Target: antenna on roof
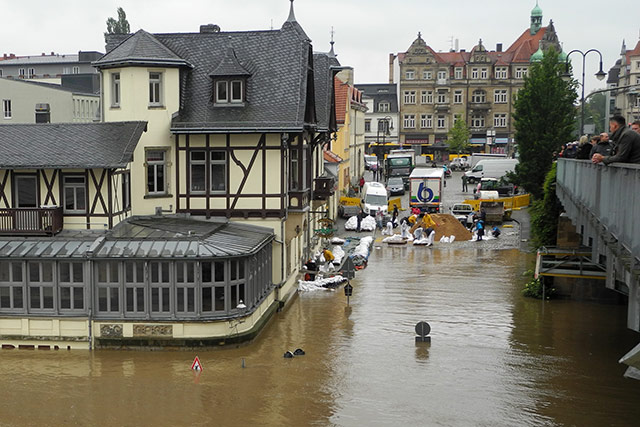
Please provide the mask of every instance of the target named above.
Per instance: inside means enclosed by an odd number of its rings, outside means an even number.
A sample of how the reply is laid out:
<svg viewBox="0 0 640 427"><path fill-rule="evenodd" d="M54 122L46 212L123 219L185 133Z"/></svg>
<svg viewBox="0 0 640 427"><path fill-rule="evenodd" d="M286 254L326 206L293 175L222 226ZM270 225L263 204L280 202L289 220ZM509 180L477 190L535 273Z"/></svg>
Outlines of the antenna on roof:
<svg viewBox="0 0 640 427"><path fill-rule="evenodd" d="M274 29L273 24L273 19L271 19L271 23L270 28L272 31Z"/></svg>
<svg viewBox="0 0 640 427"><path fill-rule="evenodd" d="M450 45L450 52L455 52L454 47L454 36L452 35L448 40L448 41Z"/></svg>
<svg viewBox="0 0 640 427"><path fill-rule="evenodd" d="M334 35L335 33L334 28L332 25L330 33L331 37L330 42L331 47L330 49L329 56L334 57L336 57L336 55L334 51Z"/></svg>

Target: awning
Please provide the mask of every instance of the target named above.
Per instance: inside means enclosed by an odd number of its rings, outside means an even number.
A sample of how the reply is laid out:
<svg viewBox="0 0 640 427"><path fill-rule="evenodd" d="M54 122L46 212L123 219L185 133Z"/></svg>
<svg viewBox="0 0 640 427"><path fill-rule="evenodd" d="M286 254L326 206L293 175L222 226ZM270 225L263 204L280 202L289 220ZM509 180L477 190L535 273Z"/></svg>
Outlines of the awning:
<svg viewBox="0 0 640 427"><path fill-rule="evenodd" d="M405 139L405 144L416 145L428 145L429 143L428 137L427 139Z"/></svg>
<svg viewBox="0 0 640 427"><path fill-rule="evenodd" d="M470 140L470 144L473 145L484 145L486 142L486 138L471 138Z"/></svg>
<svg viewBox="0 0 640 427"><path fill-rule="evenodd" d="M509 139L510 138L495 138L494 140L494 144L507 144Z"/></svg>

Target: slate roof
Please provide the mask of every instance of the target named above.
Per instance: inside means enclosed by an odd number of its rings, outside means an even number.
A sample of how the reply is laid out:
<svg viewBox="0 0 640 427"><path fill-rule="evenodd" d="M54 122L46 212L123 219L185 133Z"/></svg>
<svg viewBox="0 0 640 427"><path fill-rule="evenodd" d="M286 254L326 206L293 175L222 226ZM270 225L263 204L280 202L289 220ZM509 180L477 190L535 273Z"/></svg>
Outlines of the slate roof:
<svg viewBox="0 0 640 427"><path fill-rule="evenodd" d="M147 122L137 121L135 122L89 123L39 124L12 124L0 125L0 168L11 169L43 168L52 169L75 168L123 168L132 160L133 152L146 126Z"/></svg>
<svg viewBox="0 0 640 427"><path fill-rule="evenodd" d="M94 64L100 68L145 62L172 65L189 65L189 69L181 75L181 97L180 110L172 119L171 130L176 133L201 132L293 132L300 131L316 123L305 123L307 108L308 88L307 73L312 54L310 40L297 22L287 20L279 30L235 32L162 34L152 35L141 30L124 40L121 35L107 36L107 54ZM213 80L210 74L218 69L228 70L225 58L229 49L233 50L238 65L251 73L246 82L246 101L243 105L225 106L216 105L212 102Z"/></svg>
<svg viewBox="0 0 640 427"><path fill-rule="evenodd" d="M356 88L362 91L366 97L373 99L374 107L372 111L376 113L379 112L379 103L382 101L387 101L390 105L389 113L398 113L397 87L395 83L391 84L355 84Z"/></svg>
<svg viewBox="0 0 640 427"><path fill-rule="evenodd" d="M316 108L317 125L318 131L335 131L336 127L335 106L334 89L332 84L333 80L334 72L332 68L336 67L337 60L325 53L314 53L314 84Z"/></svg>
<svg viewBox="0 0 640 427"><path fill-rule="evenodd" d="M108 259L129 258L206 258L247 256L258 251L274 239L273 231L267 228L221 220L202 221L198 220L163 216L164 217L133 217L122 222L113 229L106 232L78 234L67 236L62 233L53 237L30 237L17 239L13 237L0 237L0 258L96 258Z"/></svg>
<svg viewBox="0 0 640 427"><path fill-rule="evenodd" d="M119 37L117 39L122 41L112 50L107 52L103 57L93 63L94 66L106 68L111 67L117 67L125 65L151 65L174 66L191 66L188 62L173 52L163 44L156 39L153 35L141 29L123 40Z"/></svg>
<svg viewBox="0 0 640 427"><path fill-rule="evenodd" d="M242 64L240 64L233 48L229 47L224 58L220 63L209 75L214 77L241 76L250 76L251 72L246 69Z"/></svg>

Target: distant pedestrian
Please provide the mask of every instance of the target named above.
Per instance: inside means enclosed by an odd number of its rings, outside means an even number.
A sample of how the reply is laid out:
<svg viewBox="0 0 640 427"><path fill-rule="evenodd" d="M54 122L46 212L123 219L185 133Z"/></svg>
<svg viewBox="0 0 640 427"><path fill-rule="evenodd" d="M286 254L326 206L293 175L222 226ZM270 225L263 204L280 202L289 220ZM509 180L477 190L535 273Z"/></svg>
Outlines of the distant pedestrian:
<svg viewBox="0 0 640 427"><path fill-rule="evenodd" d="M605 132L600 134L598 139L592 147L590 154L591 159L595 153L600 154L604 156L609 156L611 151L612 145L609 140L609 135Z"/></svg>
<svg viewBox="0 0 640 427"><path fill-rule="evenodd" d="M484 222L481 220L479 220L476 225L477 241L481 241L483 236L484 236Z"/></svg>
<svg viewBox="0 0 640 427"><path fill-rule="evenodd" d="M391 221L394 228L397 226L397 220L399 212L398 209L397 205L394 205L394 207L392 215L392 221Z"/></svg>
<svg viewBox="0 0 640 427"><path fill-rule="evenodd" d="M360 176L362 177L359 180L359 185L360 193L362 193L362 189L365 183L365 181L364 176Z"/></svg>
<svg viewBox="0 0 640 427"><path fill-rule="evenodd" d="M428 246L433 246L433 245L435 238L435 231L432 227L428 227L425 231L425 235L428 240L427 245Z"/></svg>
<svg viewBox="0 0 640 427"><path fill-rule="evenodd" d="M591 151L592 147L587 136L584 135L580 138L576 154L576 159L587 160L591 158L589 155Z"/></svg>
<svg viewBox="0 0 640 427"><path fill-rule="evenodd" d="M379 207L376 213L376 223L378 228L383 229L384 215L384 214L381 209Z"/></svg>
<svg viewBox="0 0 640 427"><path fill-rule="evenodd" d="M357 226L356 231L359 233L361 230L361 224L362 220L363 212L360 208L356 216Z"/></svg>
<svg viewBox="0 0 640 427"><path fill-rule="evenodd" d="M492 233L493 237L497 238L499 237L501 233L500 229L496 226L494 226L492 230Z"/></svg>
<svg viewBox="0 0 640 427"><path fill-rule="evenodd" d="M468 191L468 187L467 185L468 181L468 177L464 174L463 173L461 180L462 178L462 190L463 192L467 192Z"/></svg>

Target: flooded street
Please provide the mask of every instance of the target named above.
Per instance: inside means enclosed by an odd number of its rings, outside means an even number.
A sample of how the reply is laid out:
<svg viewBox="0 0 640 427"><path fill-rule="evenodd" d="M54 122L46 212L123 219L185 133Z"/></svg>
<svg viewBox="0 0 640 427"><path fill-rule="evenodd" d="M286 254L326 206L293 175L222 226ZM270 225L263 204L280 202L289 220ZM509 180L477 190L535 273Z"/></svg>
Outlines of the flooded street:
<svg viewBox="0 0 640 427"><path fill-rule="evenodd" d="M348 308L342 291L302 292L286 311L277 314L256 341L242 347L197 352L205 369L199 376L190 371L195 352L77 351L0 351L0 381L4 387L0 401L0 425L336 425L344 426L431 425L456 426L525 425L634 426L640 417L640 383L622 378L625 367L617 363L618 358L636 344L639 336L625 328L625 307L566 301L543 302L522 298L520 291L530 257L516 250L456 249L454 245L437 249L406 247L383 247L373 250L368 267L353 281L354 293ZM432 344L414 344L414 325L423 319L432 325ZM284 360L283 352L303 348L307 355Z"/></svg>

